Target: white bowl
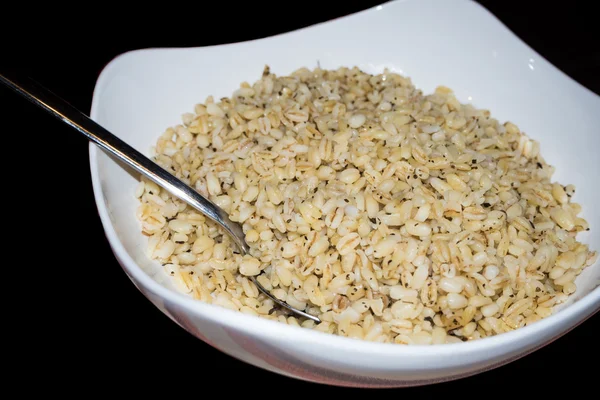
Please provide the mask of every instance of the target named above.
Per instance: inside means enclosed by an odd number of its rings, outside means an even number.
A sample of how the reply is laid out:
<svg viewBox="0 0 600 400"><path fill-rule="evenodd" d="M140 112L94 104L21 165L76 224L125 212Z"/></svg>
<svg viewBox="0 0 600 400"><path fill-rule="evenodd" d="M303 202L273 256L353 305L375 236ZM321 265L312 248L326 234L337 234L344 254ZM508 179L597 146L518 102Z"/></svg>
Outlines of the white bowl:
<svg viewBox="0 0 600 400"><path fill-rule="evenodd" d="M463 0L410 0L393 2L333 21L274 37L241 43L200 48L139 50L116 57L101 73L95 89L91 117L145 154L166 127L179 123L180 115L211 94L218 98L230 95L242 81L251 82L259 78L265 63L278 75L287 74L301 66L331 68L356 65L368 72L380 72L386 67L410 77L417 86L430 93L440 83L453 88L460 100L489 110L501 121L510 120L531 136L541 141L542 152L547 161L557 167L556 180L576 184L575 200L583 205L585 217L593 228L580 238L600 251L600 209L594 206L600 193L598 186L600 135L600 98L562 73L522 42L492 15L478 4ZM133 195L137 179L92 144L90 156L93 185L100 216L112 249L127 274L143 294L167 315L194 335L229 355L274 372L311 381L343 386L388 387L419 385L460 378L502 365L544 346L570 330L595 313L600 307L600 265L590 267L577 278L578 290L567 305L548 318L519 330L472 342L431 346L410 346L364 342L294 327L246 315L196 301L175 291L160 265L149 261L144 254L145 242L135 216L137 201Z"/></svg>

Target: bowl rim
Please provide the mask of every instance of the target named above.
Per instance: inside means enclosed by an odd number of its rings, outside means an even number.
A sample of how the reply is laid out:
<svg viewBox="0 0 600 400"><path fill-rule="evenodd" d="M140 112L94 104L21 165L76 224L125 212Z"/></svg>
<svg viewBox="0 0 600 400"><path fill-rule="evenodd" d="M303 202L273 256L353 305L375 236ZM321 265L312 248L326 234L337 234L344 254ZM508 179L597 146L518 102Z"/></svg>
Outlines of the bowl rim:
<svg viewBox="0 0 600 400"><path fill-rule="evenodd" d="M129 277L141 285L145 290L170 303L197 314L216 323L245 331L254 336L278 340L284 337L288 340L295 340L301 343L319 341L321 345L341 351L398 357L403 356L457 356L506 347L511 349L510 345L538 335L542 336L544 330L554 326L562 326L560 337L578 324L591 317L600 310L600 286L597 286L578 300L555 313L530 325L501 334L472 341L439 345L422 345L416 344L404 346L393 343L381 343L355 339L289 325L276 321L259 318L200 301L165 287L148 275L129 254L120 240L109 216L102 188L98 158L99 149L91 142L89 148L90 171L94 196L100 219L110 246L121 266ZM354 16L394 4L418 0L396 0L327 21L295 30L257 39L239 42L196 47L184 47L176 48L160 47L131 50L118 55L108 62L98 76L94 90L90 115L93 120L97 119L100 102L99 91L103 88L119 61L134 54L145 52L168 51L191 51L212 47L229 47L241 45L245 43L265 41L277 37L312 29L318 26ZM560 76L589 94L595 95L596 99L600 99L596 94L561 71L522 41L495 16L482 5L470 0L452 0L456 2L469 3L483 9L496 24L501 24L520 44L524 46L542 62ZM573 317L577 320L573 325L564 323Z"/></svg>

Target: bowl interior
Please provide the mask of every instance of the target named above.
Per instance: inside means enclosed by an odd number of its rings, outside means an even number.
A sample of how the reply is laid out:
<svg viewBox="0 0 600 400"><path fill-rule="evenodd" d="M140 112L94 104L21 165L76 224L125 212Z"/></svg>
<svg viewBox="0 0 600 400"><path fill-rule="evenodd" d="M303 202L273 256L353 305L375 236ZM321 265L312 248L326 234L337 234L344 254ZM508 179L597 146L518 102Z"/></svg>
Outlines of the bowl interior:
<svg viewBox="0 0 600 400"><path fill-rule="evenodd" d="M142 50L124 54L111 62L101 74L94 93L92 118L145 154L167 127L180 123L180 114L193 111L194 105L212 95L216 98L230 95L244 81L251 83L259 78L266 63L275 74L282 75L301 67L335 68L339 66L357 66L368 72L377 73L386 68L410 77L416 86L428 94L438 85L448 86L455 91L460 101L491 110L492 116L502 121L512 121L533 138L540 141L543 157L556 168L555 179L564 184L573 183L577 189L573 200L583 205L583 216L590 224L592 230L579 236L595 250L600 250L600 209L593 206L599 194L597 182L600 162L597 152L600 147L600 98L571 80L522 43L490 14L476 3L463 0L410 0L389 3L351 16L290 33L256 41L203 48ZM92 173L96 175L101 198L98 207L106 209L119 241L140 268L162 285L174 289L162 268L145 255L146 241L134 214L138 204L133 194L139 178L99 150L92 148ZM569 302L578 300L600 284L600 268L596 262L577 278L578 290Z"/></svg>

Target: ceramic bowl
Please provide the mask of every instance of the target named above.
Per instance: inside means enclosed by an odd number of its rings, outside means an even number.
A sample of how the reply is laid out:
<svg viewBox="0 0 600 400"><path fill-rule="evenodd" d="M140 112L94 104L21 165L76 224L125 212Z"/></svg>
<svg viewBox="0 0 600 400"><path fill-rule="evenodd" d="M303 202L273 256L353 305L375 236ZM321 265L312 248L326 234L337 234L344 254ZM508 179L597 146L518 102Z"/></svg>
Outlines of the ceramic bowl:
<svg viewBox="0 0 600 400"><path fill-rule="evenodd" d="M575 201L583 205L583 214L592 228L579 238L600 251L600 209L594 206L599 196L600 98L565 75L521 41L489 12L476 3L464 0L409 0L389 3L325 23L273 37L240 43L199 48L149 49L129 52L114 59L100 74L94 93L91 117L145 154L166 127L179 123L181 114L193 110L193 106L211 94L218 98L230 95L242 81L256 81L267 63L277 75L287 74L300 67L332 68L355 65L370 73L382 72L385 67L410 77L415 85L430 94L438 84L452 87L460 101L491 110L493 116L501 121L510 120L541 144L544 158L557 169L555 179L577 185ZM94 192L101 220L114 254L133 283L151 302L174 321L197 337L225 353L258 367L291 377L333 385L369 387L395 387L427 384L464 377L502 365L525 355L549 343L578 325L597 311L600 305L600 265L591 266L577 278L578 291L554 315L524 328L490 338L464 343L429 346L412 346L364 342L294 327L242 314L194 300L174 290L161 266L149 260L144 253L146 242L135 216L137 202L133 194L138 178L91 144L90 158Z"/></svg>

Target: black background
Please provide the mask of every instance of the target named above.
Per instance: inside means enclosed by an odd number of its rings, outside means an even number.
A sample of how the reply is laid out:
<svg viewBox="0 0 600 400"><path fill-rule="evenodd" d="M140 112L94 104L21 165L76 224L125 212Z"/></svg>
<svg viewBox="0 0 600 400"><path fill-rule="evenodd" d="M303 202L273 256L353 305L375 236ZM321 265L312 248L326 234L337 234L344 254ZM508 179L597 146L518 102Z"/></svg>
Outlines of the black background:
<svg viewBox="0 0 600 400"><path fill-rule="evenodd" d="M180 397L188 388L202 397L204 389L224 378L230 383L219 392L237 396L248 395L257 379L260 383L257 394L266 395L276 386L284 386L288 391L319 390L318 394L346 394L350 389L327 387L286 378L249 366L217 351L183 331L151 305L129 281L112 255L97 215L90 183L87 142L84 138L2 87L0 92L4 163L3 186L4 233L12 238L4 244L5 329L15 342L7 342L3 358L13 375L27 379L26 391L38 389L51 393L80 393L79 384L91 394L129 390L139 393L151 387L152 394L163 388ZM126 2L61 5L11 4L3 14L0 32L2 39L1 67L21 69L85 112L89 112L94 84L102 68L119 53L138 48L203 46L259 38L324 21L376 5L379 1L333 2L296 2L292 13L290 2L204 3L142 3L128 10ZM600 50L596 17L591 4L581 1L564 2L483 0L479 1L531 47L576 80L600 95ZM571 333L531 355L500 368L469 378L422 388L398 389L398 395L425 396L437 395L480 396L490 388L508 397L517 392L514 385L519 383L539 397L554 395L555 389L564 385L581 389L594 387L595 370L586 363L598 357L599 318L597 314ZM264 9L271 11L275 17L265 16ZM8 15L19 15L9 21Z"/></svg>

